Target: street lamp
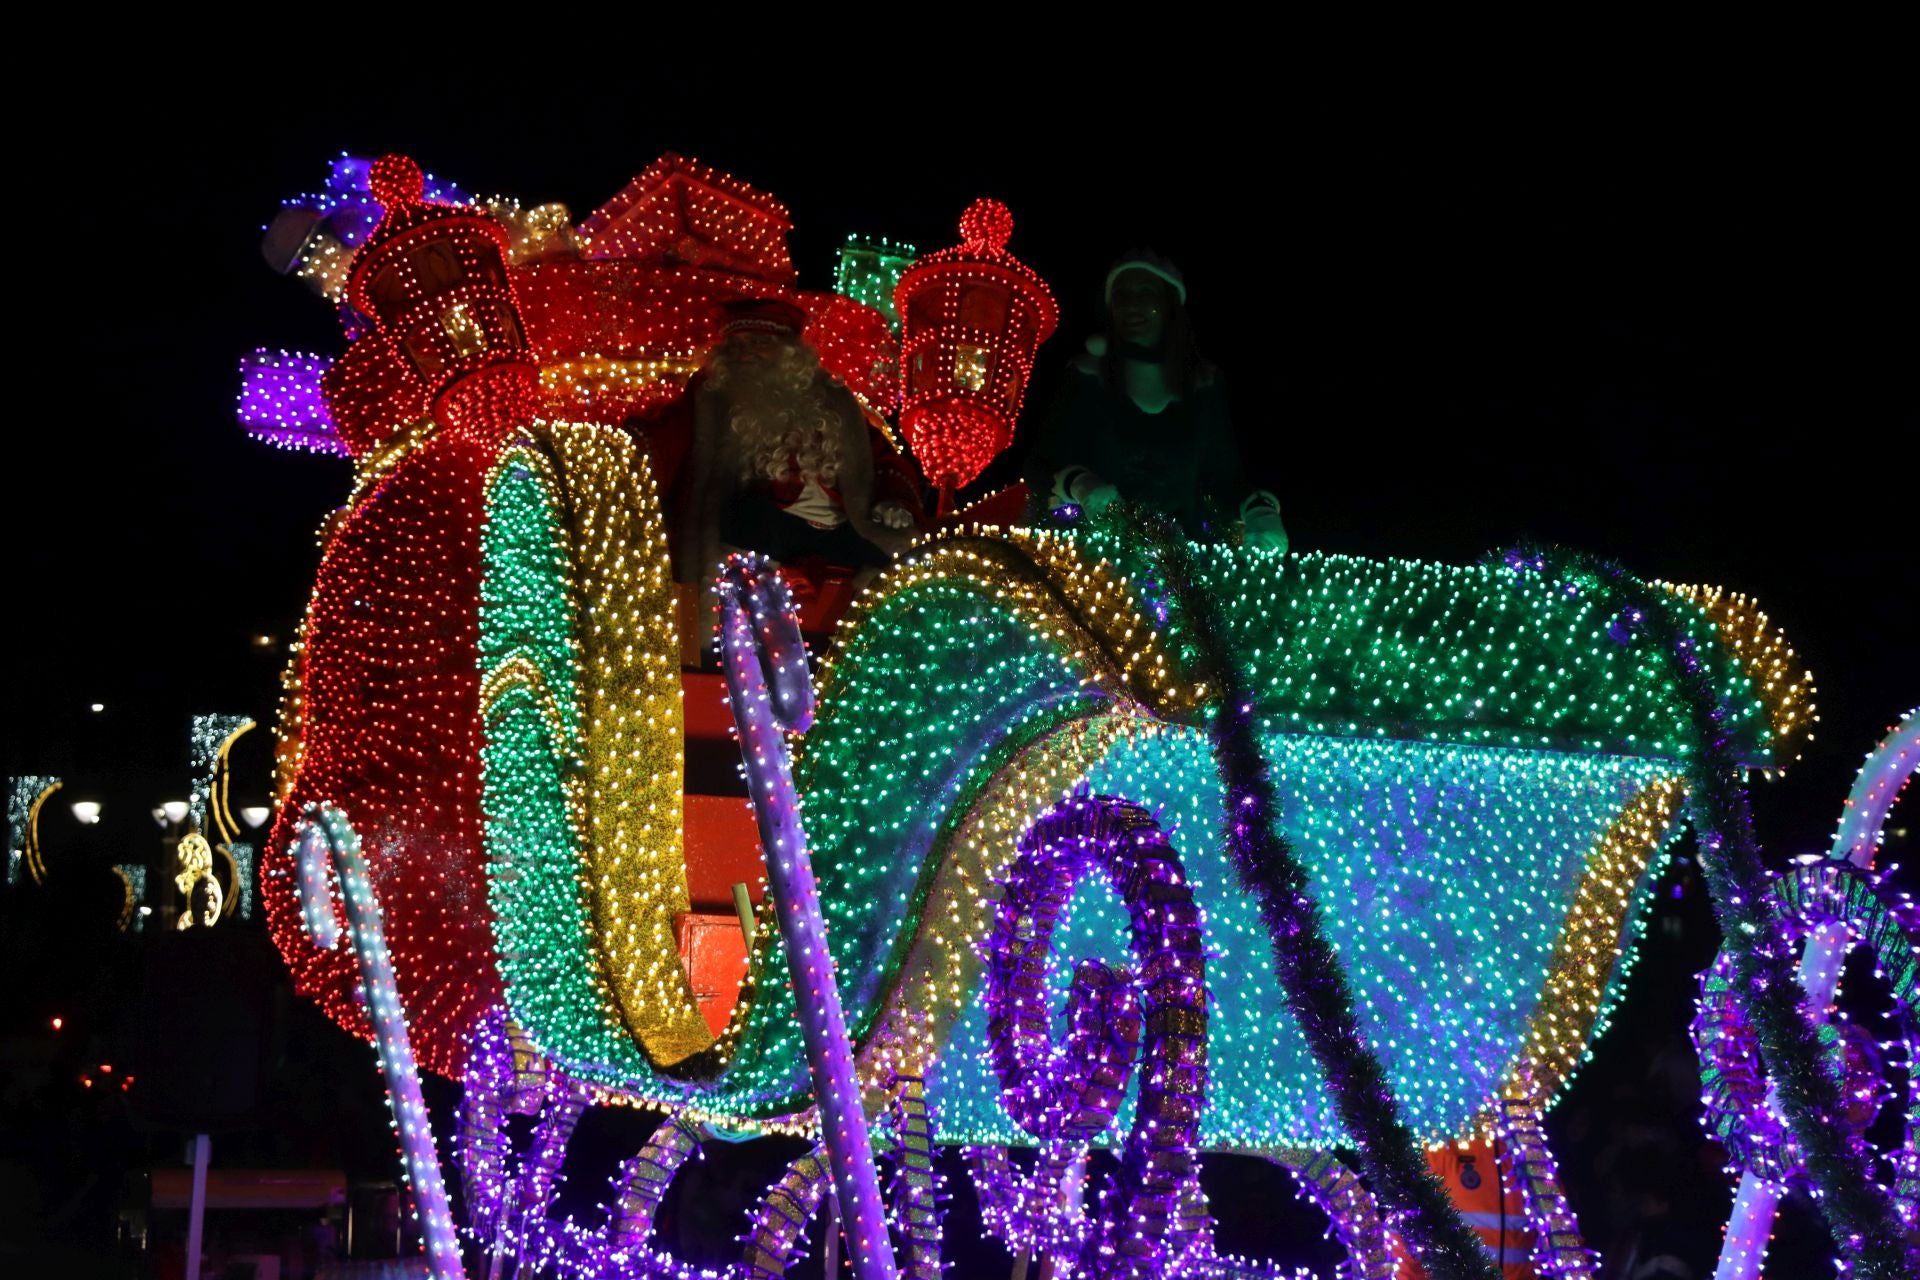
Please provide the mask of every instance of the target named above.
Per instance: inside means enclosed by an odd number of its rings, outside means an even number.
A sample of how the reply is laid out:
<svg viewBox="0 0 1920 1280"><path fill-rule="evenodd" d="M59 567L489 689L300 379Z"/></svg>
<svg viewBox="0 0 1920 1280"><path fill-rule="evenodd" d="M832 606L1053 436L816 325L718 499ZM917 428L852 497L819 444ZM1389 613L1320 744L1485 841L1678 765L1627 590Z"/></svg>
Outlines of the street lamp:
<svg viewBox="0 0 1920 1280"><path fill-rule="evenodd" d="M190 810L189 802L178 800L164 802L160 807L159 813L164 816L165 824L178 824L186 820Z"/></svg>
<svg viewBox="0 0 1920 1280"><path fill-rule="evenodd" d="M271 815L272 809L267 806L246 806L241 808L240 813L242 819L250 829L257 829L265 823Z"/></svg>
<svg viewBox="0 0 1920 1280"><path fill-rule="evenodd" d="M70 808L77 821L84 825L94 825L100 821L102 809L101 803L96 801L81 800L72 802Z"/></svg>

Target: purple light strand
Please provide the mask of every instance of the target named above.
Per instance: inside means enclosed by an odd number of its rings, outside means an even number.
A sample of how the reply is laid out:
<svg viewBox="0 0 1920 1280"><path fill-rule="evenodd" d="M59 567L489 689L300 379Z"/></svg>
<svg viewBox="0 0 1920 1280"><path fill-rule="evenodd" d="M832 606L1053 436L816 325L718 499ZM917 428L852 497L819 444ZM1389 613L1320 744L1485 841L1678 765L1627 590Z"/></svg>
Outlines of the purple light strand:
<svg viewBox="0 0 1920 1280"><path fill-rule="evenodd" d="M333 358L260 348L240 360L241 388L238 398L238 419L252 437L277 447L347 457L347 445L339 435L324 395L324 377L333 364Z"/></svg>
<svg viewBox="0 0 1920 1280"><path fill-rule="evenodd" d="M893 1200L896 1231L905 1244L902 1274L905 1280L942 1280L941 1231L936 1179L932 1164L932 1126L921 1078L895 1072L889 1086L898 1161Z"/></svg>
<svg viewBox="0 0 1920 1280"><path fill-rule="evenodd" d="M1209 732L1226 799L1225 847L1242 887L1256 899L1270 937L1276 977L1305 1040L1320 1067L1340 1119L1356 1143L1363 1168L1409 1244L1435 1280L1497 1280L1496 1266L1453 1205L1403 1120L1384 1068L1362 1031L1343 965L1323 930L1307 873L1279 831L1280 806L1253 717L1254 702L1242 672L1220 641L1227 630L1214 603L1199 587L1187 542L1166 518L1115 504L1121 525L1149 557L1177 612L1171 636L1209 691Z"/></svg>
<svg viewBox="0 0 1920 1280"><path fill-rule="evenodd" d="M397 989L391 957L384 936L383 916L367 872L357 833L336 807L315 803L306 806L294 840L299 872L296 883L309 933L318 947L331 950L338 942L337 918L328 880L329 863L340 887L349 940L355 951L366 992L368 1012L403 1153L403 1172L414 1194L432 1280L461 1280L463 1273L457 1238Z"/></svg>
<svg viewBox="0 0 1920 1280"><path fill-rule="evenodd" d="M1503 1098L1496 1113L1496 1125L1506 1148L1511 1172L1520 1190L1527 1219L1534 1236L1534 1261L1540 1275L1548 1280L1591 1280L1598 1275L1599 1257L1585 1246L1576 1220L1561 1187L1539 1113L1526 1096Z"/></svg>
<svg viewBox="0 0 1920 1280"><path fill-rule="evenodd" d="M673 1176L699 1146L699 1135L681 1116L670 1116L657 1128L638 1154L622 1164L616 1187L616 1198L608 1234L609 1249L628 1254L643 1247L652 1230L655 1215Z"/></svg>
<svg viewBox="0 0 1920 1280"><path fill-rule="evenodd" d="M1397 1265L1374 1199L1352 1170L1332 1152L1289 1151L1274 1156L1275 1161L1288 1169L1307 1196L1327 1214L1333 1232L1348 1254L1339 1267L1342 1280L1393 1280Z"/></svg>
<svg viewBox="0 0 1920 1280"><path fill-rule="evenodd" d="M781 1178L770 1187L754 1213L754 1226L747 1239L742 1264L744 1274L752 1280L782 1280L808 1220L816 1212L830 1181L824 1145L792 1161Z"/></svg>
<svg viewBox="0 0 1920 1280"><path fill-rule="evenodd" d="M1082 795L1064 801L1035 821L1020 838L987 945L985 998L993 1057L1009 1115L1047 1143L1078 1147L1111 1124L1143 1035L1147 1047L1133 1125L1123 1145L1118 1173L1101 1194L1100 1210L1078 1264L1098 1277L1158 1277L1186 1247L1175 1208L1195 1169L1194 1156L1206 1084L1207 1018L1202 923L1177 855L1150 814L1123 799ZM1045 980L1047 948L1076 881L1095 870L1105 874L1130 911L1130 943L1139 975L1084 961L1076 970L1068 1011L1074 1028L1061 1050L1051 1046Z"/></svg>
<svg viewBox="0 0 1920 1280"><path fill-rule="evenodd" d="M793 972L795 1000L819 1113L823 1146L835 1185L856 1276L861 1280L895 1280L896 1271L834 966L826 936L784 730L803 734L813 720L813 694L795 608L785 583L765 557L735 555L724 563L717 583L721 606L721 646L727 684L777 919Z"/></svg>
<svg viewBox="0 0 1920 1280"><path fill-rule="evenodd" d="M1691 608L1672 594L1635 579L1616 564L1556 549L1544 557L1559 578L1589 580L1613 590L1619 602L1643 614L1642 637L1671 656L1675 702L1689 719L1691 748L1686 760L1688 813L1698 839L1699 859L1718 926L1732 956L1732 997L1756 1032L1771 1067L1781 1111L1806 1157L1818 1204L1841 1251L1860 1274L1874 1280L1907 1280L1920 1272L1920 1247L1910 1242L1889 1192L1875 1180L1871 1162L1843 1130L1844 1096L1840 1081L1826 1069L1815 1010L1809 1009L1788 942L1774 926L1765 902L1768 879L1752 826L1750 805L1729 731L1730 709L1682 622Z"/></svg>
<svg viewBox="0 0 1920 1280"><path fill-rule="evenodd" d="M505 1099L514 1082L513 1054L504 1029L502 1014L497 1009L481 1020L470 1038L456 1133L456 1153L459 1161L469 1230L492 1249L500 1229L500 1211L506 1189L507 1161L511 1153L504 1129Z"/></svg>

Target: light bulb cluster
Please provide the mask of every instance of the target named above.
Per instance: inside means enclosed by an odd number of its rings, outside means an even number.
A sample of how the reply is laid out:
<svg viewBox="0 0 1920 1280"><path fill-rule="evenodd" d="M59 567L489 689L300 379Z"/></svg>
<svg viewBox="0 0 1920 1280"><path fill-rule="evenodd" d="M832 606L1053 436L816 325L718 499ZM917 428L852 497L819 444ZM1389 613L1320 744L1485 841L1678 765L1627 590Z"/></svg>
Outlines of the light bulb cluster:
<svg viewBox="0 0 1920 1280"><path fill-rule="evenodd" d="M241 385L237 418L252 437L277 447L340 456L349 452L334 422L324 394L324 378L335 362L331 358L262 348L243 358L240 365Z"/></svg>
<svg viewBox="0 0 1920 1280"><path fill-rule="evenodd" d="M644 551L657 550L657 518L633 500L631 443L604 428L547 426L559 464L529 442L503 451L487 490L481 605L483 755L493 905L509 1004L547 1050L579 1069L622 1080L651 1074L628 1029L657 1060L677 1061L709 1043L678 961L670 921L688 908L678 837L680 715L677 674L662 655L676 650L666 585ZM575 497L565 520L559 494Z"/></svg>
<svg viewBox="0 0 1920 1280"><path fill-rule="evenodd" d="M403 1000L415 1027L415 1047L423 1066L457 1076L473 1020L501 1002L485 876L480 786L479 629L481 486L493 458L490 448L438 436L424 443L330 528L296 659L290 717L283 703L281 759L287 790L260 866L268 923L300 991L317 998L337 1023L363 1036L370 1034L350 960L306 945L292 895L291 831L304 804L343 796L381 895Z"/></svg>
<svg viewBox="0 0 1920 1280"><path fill-rule="evenodd" d="M58 777L38 775L20 775L9 778L7 813L8 831L8 885L16 884L29 874L36 884L45 879L46 870L38 847L37 818L46 797L63 784Z"/></svg>
<svg viewBox="0 0 1920 1280"><path fill-rule="evenodd" d="M901 318L894 304L894 295L900 278L915 259L917 251L911 244L889 240L885 237L850 234L836 252L835 291L879 312L897 334Z"/></svg>
<svg viewBox="0 0 1920 1280"><path fill-rule="evenodd" d="M785 206L773 197L700 161L668 152L652 163L578 228L588 256L734 270L779 283L790 283L796 276L785 242L793 223Z"/></svg>

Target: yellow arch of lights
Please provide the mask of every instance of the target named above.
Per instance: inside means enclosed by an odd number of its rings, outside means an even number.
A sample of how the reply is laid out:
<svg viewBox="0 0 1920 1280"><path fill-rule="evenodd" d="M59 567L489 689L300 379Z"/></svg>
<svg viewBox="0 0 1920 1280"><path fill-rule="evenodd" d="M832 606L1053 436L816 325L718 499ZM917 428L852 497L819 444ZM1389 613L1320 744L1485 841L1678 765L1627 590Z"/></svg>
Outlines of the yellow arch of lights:
<svg viewBox="0 0 1920 1280"><path fill-rule="evenodd" d="M1721 587L1656 581L1652 584L1695 606L1713 623L1722 646L1752 682L1756 695L1767 705L1773 735L1774 768L1781 769L1794 760L1812 736L1812 726L1819 721L1813 699L1816 692L1811 672L1799 666L1797 655L1782 633L1751 597Z"/></svg>
<svg viewBox="0 0 1920 1280"><path fill-rule="evenodd" d="M208 803L209 816L214 826L217 844L230 844L239 836L239 827L230 808L230 791L231 775L230 752L239 738L256 727L256 721L247 719L224 738L215 750L211 764Z"/></svg>
<svg viewBox="0 0 1920 1280"><path fill-rule="evenodd" d="M22 851L23 859L35 884L44 884L47 872L39 840L38 823L41 810L47 799L64 785L56 778L36 796L29 807L26 819Z"/></svg>
<svg viewBox="0 0 1920 1280"><path fill-rule="evenodd" d="M1624 967L1614 979L1615 965L1632 961L1627 952L1634 900L1652 859L1669 834L1684 791L1679 775L1649 783L1622 808L1610 827L1583 860L1584 869L1552 951L1540 997L1524 1036L1522 1047L1496 1098L1525 1098L1542 1110L1566 1084L1602 1027L1599 1021L1610 979L1625 981ZM1495 1117L1491 1108L1472 1127L1487 1133Z"/></svg>
<svg viewBox="0 0 1920 1280"><path fill-rule="evenodd" d="M860 1080L870 1105L884 1098L894 1071L925 1078L946 1048L952 1027L980 983L982 947L992 924L992 912L981 907L995 878L1004 871L1022 831L1091 772L1125 735L1149 729L1152 723L1138 706L1122 703L1115 709L1076 719L1048 733L1013 756L998 770L934 852L935 871L918 925L892 991L861 1049Z"/></svg>
<svg viewBox="0 0 1920 1280"><path fill-rule="evenodd" d="M483 722L491 720L500 702L523 691L537 710L546 731L549 748L555 758L563 760L575 754L575 742L538 662L525 651L515 651L500 661L482 681L479 694ZM596 932L581 940L587 958L586 977L600 1007L612 1017L617 1016L621 1007L612 987L607 959ZM587 783L578 774L563 772L558 779L564 798L565 819L578 858L583 847L589 807ZM592 919L593 899L584 876L574 877L588 918ZM689 988L685 998L691 1003L692 994ZM526 458L515 460L526 466Z"/></svg>
<svg viewBox="0 0 1920 1280"><path fill-rule="evenodd" d="M623 431L590 424L540 421L531 430L533 444L504 450L487 482L489 491L500 466L528 465L545 477L559 509L571 578L585 781L583 873L589 897L593 941L617 1010L654 1063L668 1065L707 1048L714 1039L696 1005L673 934L675 917L690 910L682 843L683 716L671 576L659 499L646 460Z"/></svg>
<svg viewBox="0 0 1920 1280"><path fill-rule="evenodd" d="M833 695L837 656L870 615L895 596L928 582L965 583L985 599L1018 615L1086 672L1084 680L1117 698L1137 702L1170 721L1191 719L1204 702L1206 687L1187 682L1176 670L1153 625L1139 613L1129 582L1104 561L1088 561L1069 539L1027 529L969 526L921 539L863 593L839 624L833 647L817 679L823 701Z"/></svg>

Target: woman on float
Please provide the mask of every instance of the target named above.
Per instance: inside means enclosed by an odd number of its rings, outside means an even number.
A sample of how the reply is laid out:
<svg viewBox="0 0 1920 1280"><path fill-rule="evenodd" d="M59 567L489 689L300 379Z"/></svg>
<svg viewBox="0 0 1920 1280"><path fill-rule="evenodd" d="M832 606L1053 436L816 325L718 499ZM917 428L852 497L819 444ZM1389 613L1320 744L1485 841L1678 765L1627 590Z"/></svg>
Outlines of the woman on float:
<svg viewBox="0 0 1920 1280"><path fill-rule="evenodd" d="M1179 522L1190 538L1228 540L1238 528L1246 545L1283 552L1288 544L1277 498L1267 491L1247 489L1220 370L1197 353L1186 305L1186 285L1177 267L1147 249L1126 255L1109 270L1105 284L1106 334L1089 338L1086 353L1076 356L1037 436L1026 473L1043 513L1075 504L1096 519L1119 497L1159 509Z"/></svg>

